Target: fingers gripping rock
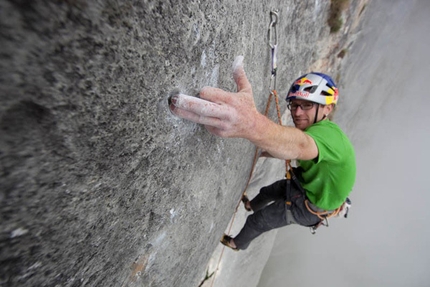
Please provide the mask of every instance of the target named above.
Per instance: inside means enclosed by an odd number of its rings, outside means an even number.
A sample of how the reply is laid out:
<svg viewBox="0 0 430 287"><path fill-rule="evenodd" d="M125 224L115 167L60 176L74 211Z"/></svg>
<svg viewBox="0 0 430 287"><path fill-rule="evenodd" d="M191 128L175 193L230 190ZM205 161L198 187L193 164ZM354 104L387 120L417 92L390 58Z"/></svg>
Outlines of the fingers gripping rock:
<svg viewBox="0 0 430 287"><path fill-rule="evenodd" d="M243 56L238 56L233 63L233 76L236 83L238 92L234 93L211 87L205 87L200 92L200 98L192 97L178 93L169 98L169 106L172 113L182 118L201 124L205 125L209 132L222 137L239 137L248 138L252 135L255 120L259 114L255 106L251 86L246 76L243 66Z"/></svg>
<svg viewBox="0 0 430 287"><path fill-rule="evenodd" d="M232 65L232 67L233 75L234 75L240 71L241 70L243 70L243 63L244 57L242 56L237 56L234 61Z"/></svg>
<svg viewBox="0 0 430 287"><path fill-rule="evenodd" d="M221 120L227 117L231 113L229 107L218 104L211 101L206 100L182 94L177 94L169 97L169 107L172 113L180 117L200 124L209 125L220 128L224 125Z"/></svg>
<svg viewBox="0 0 430 287"><path fill-rule="evenodd" d="M251 92L251 85L248 80L246 76L243 64L244 57L242 56L237 56L234 61L232 67L233 73L233 77L237 85L237 92L241 92L242 91L247 92Z"/></svg>

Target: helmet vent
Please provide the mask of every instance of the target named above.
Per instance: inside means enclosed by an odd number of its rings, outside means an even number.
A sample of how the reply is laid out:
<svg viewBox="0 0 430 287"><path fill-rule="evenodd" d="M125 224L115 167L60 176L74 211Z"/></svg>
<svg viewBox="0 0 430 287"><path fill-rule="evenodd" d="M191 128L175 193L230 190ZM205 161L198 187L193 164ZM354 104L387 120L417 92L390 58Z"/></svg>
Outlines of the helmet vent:
<svg viewBox="0 0 430 287"><path fill-rule="evenodd" d="M317 90L318 86L314 85L315 86L308 87L303 90L310 93L313 93Z"/></svg>

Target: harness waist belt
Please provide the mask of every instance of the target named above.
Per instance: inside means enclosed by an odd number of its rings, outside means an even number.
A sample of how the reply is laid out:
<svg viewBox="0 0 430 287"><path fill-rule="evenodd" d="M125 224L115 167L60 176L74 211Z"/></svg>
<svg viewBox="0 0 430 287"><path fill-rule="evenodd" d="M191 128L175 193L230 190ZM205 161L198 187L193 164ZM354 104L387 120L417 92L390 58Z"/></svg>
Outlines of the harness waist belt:
<svg viewBox="0 0 430 287"><path fill-rule="evenodd" d="M326 212L328 214L332 213L336 210L325 210L318 207L312 203L308 200L307 200L309 208L313 211L318 213L322 212Z"/></svg>

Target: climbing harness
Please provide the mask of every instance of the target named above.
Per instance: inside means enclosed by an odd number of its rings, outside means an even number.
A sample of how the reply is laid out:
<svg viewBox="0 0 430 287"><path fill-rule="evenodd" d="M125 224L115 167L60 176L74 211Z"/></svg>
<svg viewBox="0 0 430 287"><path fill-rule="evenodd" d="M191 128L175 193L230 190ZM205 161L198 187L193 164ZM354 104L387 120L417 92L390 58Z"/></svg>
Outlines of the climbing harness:
<svg viewBox="0 0 430 287"><path fill-rule="evenodd" d="M306 197L306 192L301 185L294 171L299 169L295 168L289 167L286 174L286 201L287 209L291 209L292 202L290 197L291 191L291 186L293 182L300 191L301 195L305 197L305 201L304 202L307 209L310 213L318 217L321 220L316 224L309 227L312 234L315 234L318 227L323 226L329 227L329 223L328 219L332 217L338 217L342 216L347 218L348 212L351 206L351 202L348 197L341 206L334 210L324 210L319 208L310 202Z"/></svg>
<svg viewBox="0 0 430 287"><path fill-rule="evenodd" d="M305 205L308 211L313 214L317 216L320 220L320 222L315 225L310 227L311 234L315 234L318 227L323 226L321 225L328 227L329 223L328 219L334 217L338 217L342 216L345 218L347 218L348 213L351 206L351 202L349 198L347 198L343 204L341 206L334 210L318 210L310 201L306 199L305 201Z"/></svg>
<svg viewBox="0 0 430 287"><path fill-rule="evenodd" d="M310 213L318 217L321 220L316 224L309 227L311 234L315 234L318 227L323 226L329 227L329 223L328 219L334 217L338 217L342 216L346 219L351 206L351 202L349 198L346 198L345 202L341 206L334 210L324 210L319 208L310 202L306 197L306 192L301 185L299 180L294 172L295 171L300 173L298 168L291 168L291 165L290 168L287 172L286 177L287 182L286 185L286 200L287 208L290 209L292 203L289 197L291 193L291 184L294 183L299 190L301 195L305 197L305 201L304 202L307 209Z"/></svg>

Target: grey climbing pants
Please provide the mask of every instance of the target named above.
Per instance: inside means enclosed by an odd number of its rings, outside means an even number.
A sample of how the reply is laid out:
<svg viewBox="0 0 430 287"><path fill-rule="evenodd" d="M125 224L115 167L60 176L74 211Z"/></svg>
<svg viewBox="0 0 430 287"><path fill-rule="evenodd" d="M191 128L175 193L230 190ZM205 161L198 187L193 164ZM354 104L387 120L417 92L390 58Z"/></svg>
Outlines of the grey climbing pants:
<svg viewBox="0 0 430 287"><path fill-rule="evenodd" d="M254 213L248 216L245 224L241 231L234 239L237 248L243 250L247 248L251 241L263 233L273 229L278 228L292 224L297 224L305 226L313 226L321 221L318 217L308 211L305 205L305 196L301 190L295 185L294 181L291 181L291 185L290 192L288 197L291 202L290 207L286 203L287 196L286 191L287 180L281 180L262 188L257 196L251 200L251 206Z"/></svg>

